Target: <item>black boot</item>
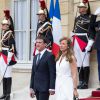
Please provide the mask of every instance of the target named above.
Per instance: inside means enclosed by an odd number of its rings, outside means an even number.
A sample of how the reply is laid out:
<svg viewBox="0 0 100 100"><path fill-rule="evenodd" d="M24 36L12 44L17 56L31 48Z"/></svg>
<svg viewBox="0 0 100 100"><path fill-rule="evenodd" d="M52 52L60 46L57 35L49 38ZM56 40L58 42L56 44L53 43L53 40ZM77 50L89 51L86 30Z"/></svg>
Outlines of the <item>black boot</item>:
<svg viewBox="0 0 100 100"><path fill-rule="evenodd" d="M98 88L95 90L100 90L100 88Z"/></svg>
<svg viewBox="0 0 100 100"><path fill-rule="evenodd" d="M88 84L90 71L90 67L88 66L86 67L84 67L84 81L82 85L81 89L88 89Z"/></svg>
<svg viewBox="0 0 100 100"><path fill-rule="evenodd" d="M84 81L79 81L79 85L76 87L79 89L81 89L83 82Z"/></svg>
<svg viewBox="0 0 100 100"><path fill-rule="evenodd" d="M84 72L83 67L78 67L79 79L79 85L76 87L79 89L81 89L84 79L83 75L84 77L83 73L84 74L83 70Z"/></svg>
<svg viewBox="0 0 100 100"><path fill-rule="evenodd" d="M5 99L3 100L10 100L10 95L7 95Z"/></svg>
<svg viewBox="0 0 100 100"><path fill-rule="evenodd" d="M7 94L5 99L3 100L10 100L11 87L12 83L12 78L7 78Z"/></svg>
<svg viewBox="0 0 100 100"><path fill-rule="evenodd" d="M84 81L80 89L88 89L88 84Z"/></svg>
<svg viewBox="0 0 100 100"><path fill-rule="evenodd" d="M100 87L95 90L99 90L100 92ZM100 79L99 81L99 86L100 84Z"/></svg>
<svg viewBox="0 0 100 100"><path fill-rule="evenodd" d="M6 95L6 86L7 88L6 84L7 82L6 78L3 78L3 94L0 98L1 99L5 99Z"/></svg>

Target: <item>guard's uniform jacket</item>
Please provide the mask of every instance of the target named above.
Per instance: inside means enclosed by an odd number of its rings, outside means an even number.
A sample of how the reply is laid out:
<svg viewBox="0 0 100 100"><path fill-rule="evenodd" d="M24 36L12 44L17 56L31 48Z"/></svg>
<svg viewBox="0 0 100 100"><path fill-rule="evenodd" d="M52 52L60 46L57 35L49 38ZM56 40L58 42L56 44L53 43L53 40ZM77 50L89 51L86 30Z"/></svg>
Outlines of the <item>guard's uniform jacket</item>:
<svg viewBox="0 0 100 100"><path fill-rule="evenodd" d="M94 24L92 24L96 22L94 22L95 20L93 19L97 18L93 15L86 14L78 16L75 20L74 33L73 39L73 43L76 59L77 57L77 66L79 67L84 66L82 67L89 66L89 58L90 54L88 54L90 53L86 54L85 60L84 58L85 46L86 48L89 39L94 39L95 35L95 33L92 28ZM81 61L84 59L84 62ZM82 64L83 62L83 66Z"/></svg>
<svg viewBox="0 0 100 100"><path fill-rule="evenodd" d="M94 20L90 20L94 18L94 16L93 15L86 14L78 16L75 20L74 34L74 37L75 35L78 40L79 46L80 44L80 48L83 52L88 42L88 39L94 39L95 35L96 34L92 31L94 30L91 30L90 25L91 27L94 22Z"/></svg>
<svg viewBox="0 0 100 100"><path fill-rule="evenodd" d="M1 43L2 49L4 47L5 48L9 48L10 51L14 46L15 44L14 36L11 30L7 30L9 31L6 31L3 33L1 35L2 42Z"/></svg>
<svg viewBox="0 0 100 100"><path fill-rule="evenodd" d="M41 35L47 38L47 45L48 43L47 48L49 47L51 50L53 42L52 28L51 23L50 22L45 20L46 21L40 22L39 22L37 26L36 37L38 36L42 36Z"/></svg>
<svg viewBox="0 0 100 100"><path fill-rule="evenodd" d="M77 33L88 33L89 24L90 22L90 18L91 16L87 14L82 15L78 16L75 20L75 27L74 32Z"/></svg>
<svg viewBox="0 0 100 100"><path fill-rule="evenodd" d="M11 71L12 67L6 67L9 66L13 65L17 63L15 59L15 54L14 56L15 50L15 40L13 34L11 30L7 30L7 31L1 33L0 48L1 49L0 52L0 66L1 74L5 76L4 77L11 77ZM4 74L5 72L5 75Z"/></svg>

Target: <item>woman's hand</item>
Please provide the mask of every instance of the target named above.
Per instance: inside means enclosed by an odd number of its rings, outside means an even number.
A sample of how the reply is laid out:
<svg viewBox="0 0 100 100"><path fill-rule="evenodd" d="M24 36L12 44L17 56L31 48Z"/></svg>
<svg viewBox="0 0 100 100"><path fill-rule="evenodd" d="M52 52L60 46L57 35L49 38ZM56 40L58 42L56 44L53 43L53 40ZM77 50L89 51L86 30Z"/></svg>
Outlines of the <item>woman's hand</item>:
<svg viewBox="0 0 100 100"><path fill-rule="evenodd" d="M77 91L77 88L75 88L74 91L74 96L76 97L80 96L79 95Z"/></svg>

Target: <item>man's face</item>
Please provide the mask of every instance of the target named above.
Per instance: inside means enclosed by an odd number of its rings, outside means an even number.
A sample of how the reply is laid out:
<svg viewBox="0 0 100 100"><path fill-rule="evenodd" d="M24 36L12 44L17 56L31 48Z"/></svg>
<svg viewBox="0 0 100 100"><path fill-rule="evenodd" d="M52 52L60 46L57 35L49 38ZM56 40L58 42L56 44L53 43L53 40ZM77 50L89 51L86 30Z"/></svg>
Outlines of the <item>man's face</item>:
<svg viewBox="0 0 100 100"><path fill-rule="evenodd" d="M38 17L39 21L44 21L45 19L45 15L43 14L39 14Z"/></svg>
<svg viewBox="0 0 100 100"><path fill-rule="evenodd" d="M85 7L80 7L79 10L80 15L81 14L85 14L87 12L87 8Z"/></svg>
<svg viewBox="0 0 100 100"><path fill-rule="evenodd" d="M46 45L46 43L43 43L45 42L41 39L37 39L36 42L36 49L41 52L41 51L45 49Z"/></svg>
<svg viewBox="0 0 100 100"><path fill-rule="evenodd" d="M2 24L2 30L8 30L9 29L9 25L7 24Z"/></svg>

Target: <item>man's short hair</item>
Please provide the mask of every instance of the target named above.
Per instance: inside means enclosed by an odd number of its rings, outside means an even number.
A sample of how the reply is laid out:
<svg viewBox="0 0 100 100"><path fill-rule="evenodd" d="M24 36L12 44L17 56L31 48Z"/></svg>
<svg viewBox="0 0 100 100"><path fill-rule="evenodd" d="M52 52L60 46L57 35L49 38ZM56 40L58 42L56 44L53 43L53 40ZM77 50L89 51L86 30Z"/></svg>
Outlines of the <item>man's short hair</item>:
<svg viewBox="0 0 100 100"><path fill-rule="evenodd" d="M35 39L37 40L38 39L42 39L44 43L47 43L47 38L43 36L39 36Z"/></svg>

